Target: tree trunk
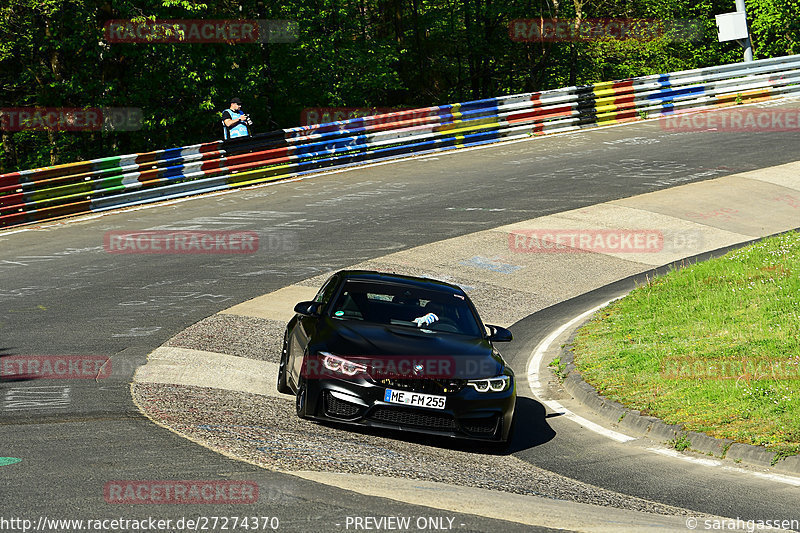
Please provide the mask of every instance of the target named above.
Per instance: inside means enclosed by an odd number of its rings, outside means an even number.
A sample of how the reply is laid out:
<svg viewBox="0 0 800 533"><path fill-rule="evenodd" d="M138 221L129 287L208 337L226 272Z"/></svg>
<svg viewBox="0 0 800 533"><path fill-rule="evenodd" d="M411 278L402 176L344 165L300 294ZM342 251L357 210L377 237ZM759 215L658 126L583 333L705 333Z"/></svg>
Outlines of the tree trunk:
<svg viewBox="0 0 800 533"><path fill-rule="evenodd" d="M0 173L6 173L19 168L19 164L16 151L16 146L13 139L12 133L7 131L2 131L2 140L3 154L0 158Z"/></svg>

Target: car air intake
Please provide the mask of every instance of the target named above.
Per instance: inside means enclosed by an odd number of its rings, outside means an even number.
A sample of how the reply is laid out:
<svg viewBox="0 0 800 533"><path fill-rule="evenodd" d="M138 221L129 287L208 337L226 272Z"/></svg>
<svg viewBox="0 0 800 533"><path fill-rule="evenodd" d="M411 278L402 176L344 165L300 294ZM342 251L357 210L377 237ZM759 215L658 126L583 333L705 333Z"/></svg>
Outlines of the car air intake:
<svg viewBox="0 0 800 533"><path fill-rule="evenodd" d="M498 424L498 417L496 416L486 418L466 419L461 419L461 426L464 431L475 434L492 434L496 431Z"/></svg>
<svg viewBox="0 0 800 533"><path fill-rule="evenodd" d="M327 415L332 417L343 418L353 418L358 415L361 409L361 406L336 398L330 391L324 391L323 397L324 399L324 408Z"/></svg>
<svg viewBox="0 0 800 533"><path fill-rule="evenodd" d="M377 381L382 385L388 388L431 394L456 393L461 391L466 385L466 380L454 379L400 379L388 378Z"/></svg>
<svg viewBox="0 0 800 533"><path fill-rule="evenodd" d="M423 412L413 409L377 407L369 417L377 421L394 424L401 426L416 427L437 430L454 430L456 426L455 422L452 416L444 414Z"/></svg>

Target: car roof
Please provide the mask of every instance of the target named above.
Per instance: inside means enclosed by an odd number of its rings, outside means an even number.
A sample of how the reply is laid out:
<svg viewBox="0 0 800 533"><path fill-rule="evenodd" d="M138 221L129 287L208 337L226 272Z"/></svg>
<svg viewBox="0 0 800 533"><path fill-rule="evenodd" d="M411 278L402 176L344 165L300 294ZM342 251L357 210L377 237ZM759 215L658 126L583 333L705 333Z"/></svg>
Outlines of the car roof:
<svg viewBox="0 0 800 533"><path fill-rule="evenodd" d="M465 292L458 286L445 282L429 278L366 270L343 270L336 273L341 276L343 281L365 281L389 283L422 289L439 291L452 294L465 295Z"/></svg>

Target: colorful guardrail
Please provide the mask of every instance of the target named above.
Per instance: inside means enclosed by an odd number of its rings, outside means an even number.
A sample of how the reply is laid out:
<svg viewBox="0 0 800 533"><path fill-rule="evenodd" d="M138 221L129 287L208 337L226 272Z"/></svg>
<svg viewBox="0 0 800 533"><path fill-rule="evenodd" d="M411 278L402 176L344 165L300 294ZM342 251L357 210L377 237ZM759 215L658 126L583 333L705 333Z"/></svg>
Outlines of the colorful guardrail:
<svg viewBox="0 0 800 533"><path fill-rule="evenodd" d="M267 182L332 168L457 148L635 120L800 94L800 55L770 59L544 91L397 112L330 123L274 131L247 138L213 142L144 153L110 157L0 175L0 228L82 213L100 211Z"/></svg>

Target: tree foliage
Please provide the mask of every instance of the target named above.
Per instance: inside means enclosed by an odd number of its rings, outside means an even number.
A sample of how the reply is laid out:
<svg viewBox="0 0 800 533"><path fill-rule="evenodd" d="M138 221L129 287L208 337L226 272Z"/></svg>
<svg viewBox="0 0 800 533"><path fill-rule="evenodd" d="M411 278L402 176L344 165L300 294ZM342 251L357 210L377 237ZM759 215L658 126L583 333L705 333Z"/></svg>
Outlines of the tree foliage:
<svg viewBox="0 0 800 533"><path fill-rule="evenodd" d="M207 4L186 0L8 0L0 9L0 107L137 107L143 110L143 129L127 132L2 131L1 172L111 155L173 147L221 138L218 116L231 96L240 96L260 131L297 126L302 108L335 106L418 107L741 61L741 50L736 43L717 43L714 15L735 10L733 0L292 0L273 3L259 0L226 0ZM157 19L262 19L298 21L297 41L287 43L106 43L103 28L108 19ZM699 40L601 40L574 42L515 42L509 38L509 22L515 18L581 18L694 19L702 29ZM800 5L794 0L747 0L756 58L800 53Z"/></svg>

